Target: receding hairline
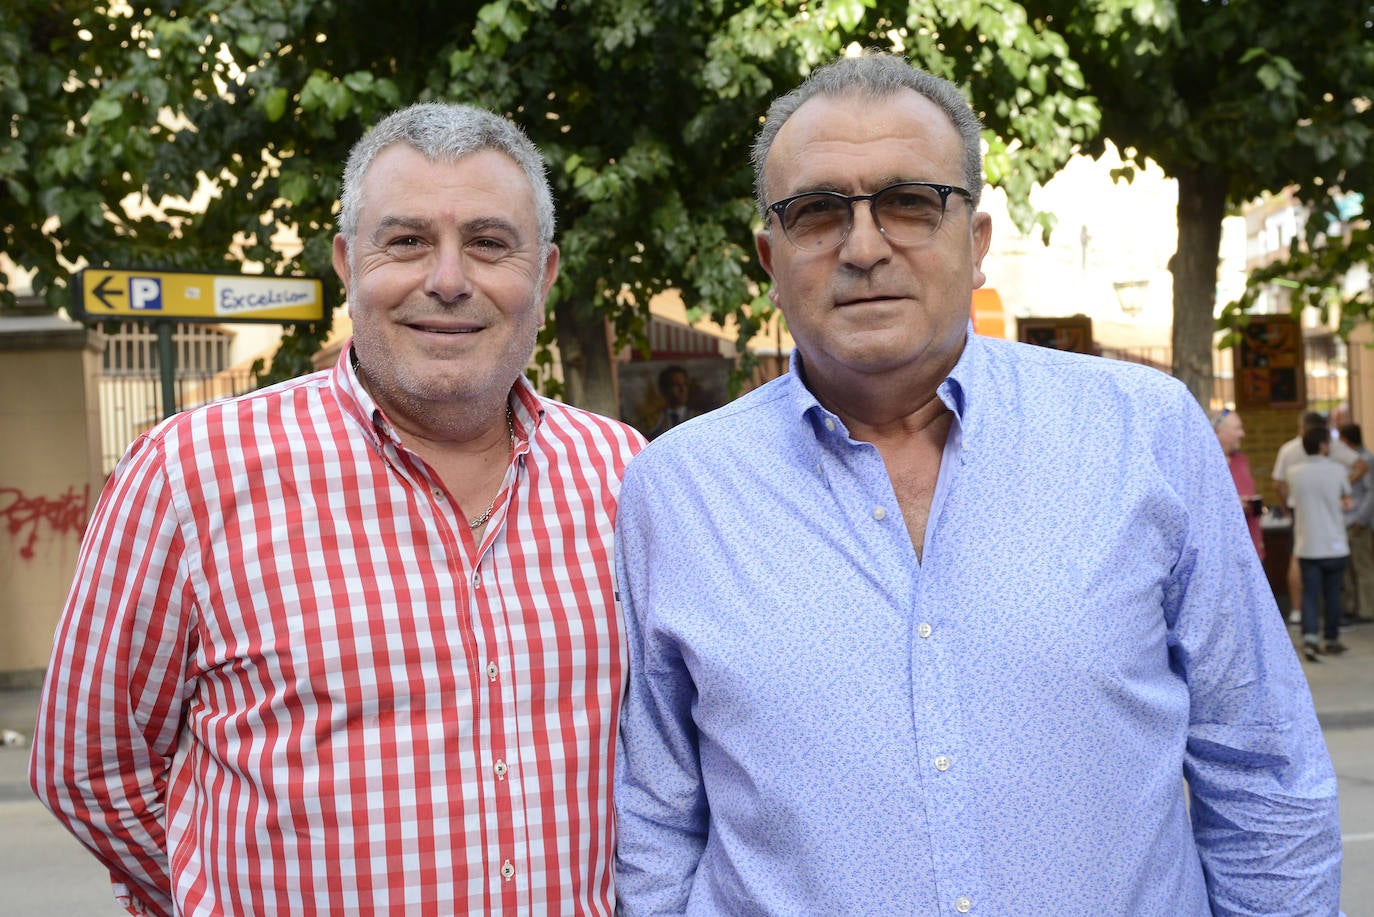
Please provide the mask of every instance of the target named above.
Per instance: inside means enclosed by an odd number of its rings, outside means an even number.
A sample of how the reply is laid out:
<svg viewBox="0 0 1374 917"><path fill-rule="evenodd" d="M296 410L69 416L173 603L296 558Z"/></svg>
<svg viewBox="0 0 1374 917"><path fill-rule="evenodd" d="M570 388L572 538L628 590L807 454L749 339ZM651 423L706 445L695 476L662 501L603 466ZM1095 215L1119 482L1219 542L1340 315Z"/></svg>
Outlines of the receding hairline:
<svg viewBox="0 0 1374 917"><path fill-rule="evenodd" d="M787 117L772 136L762 166L762 175L765 185L771 185L769 172L776 167L775 152L781 139L795 126L799 115L814 103L832 104L847 101L906 101L926 110L926 114L938 116L938 123L943 128L932 128L931 132L941 129L947 130L946 140L953 144L949 151L956 177L921 176L921 180L943 180L962 185L965 180L964 157L964 142L957 126L938 102L918 90L908 86L877 87L862 85L851 85L834 92L819 92L803 100Z"/></svg>
<svg viewBox="0 0 1374 917"><path fill-rule="evenodd" d="M984 180L981 144L982 122L957 84L916 66L902 56L869 48L861 55L840 57L818 67L796 88L778 97L769 105L751 148L750 157L754 172L755 196L760 215L767 221L768 192L765 173L777 137L796 113L809 101L817 97L879 99L897 96L900 89L908 89L930 101L942 111L960 139L962 185L969 191L975 208L980 200Z"/></svg>

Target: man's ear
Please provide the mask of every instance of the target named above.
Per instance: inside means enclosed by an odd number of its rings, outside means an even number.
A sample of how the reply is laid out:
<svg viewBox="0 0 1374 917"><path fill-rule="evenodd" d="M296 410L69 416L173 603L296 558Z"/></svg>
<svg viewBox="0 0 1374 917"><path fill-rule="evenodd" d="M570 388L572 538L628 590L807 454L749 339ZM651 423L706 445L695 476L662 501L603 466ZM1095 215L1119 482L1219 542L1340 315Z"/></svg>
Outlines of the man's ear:
<svg viewBox="0 0 1374 917"><path fill-rule="evenodd" d="M767 230L756 233L755 238L756 251L761 265L770 278L774 278L772 261L771 240L771 234Z"/></svg>
<svg viewBox="0 0 1374 917"><path fill-rule="evenodd" d="M552 287L557 279L561 256L560 250L556 243L550 243L545 257L543 281L540 293L540 306L541 312L540 325L542 329L547 318L547 298Z"/></svg>
<svg viewBox="0 0 1374 917"><path fill-rule="evenodd" d="M351 277L347 242L342 234L336 234L333 241L332 262L333 267L345 290L349 289Z"/></svg>
<svg viewBox="0 0 1374 917"><path fill-rule="evenodd" d="M972 288L977 289L982 287L986 282L986 276L981 267L983 261L990 247L992 221L990 215L982 212L975 212L972 216L971 224L973 265Z"/></svg>

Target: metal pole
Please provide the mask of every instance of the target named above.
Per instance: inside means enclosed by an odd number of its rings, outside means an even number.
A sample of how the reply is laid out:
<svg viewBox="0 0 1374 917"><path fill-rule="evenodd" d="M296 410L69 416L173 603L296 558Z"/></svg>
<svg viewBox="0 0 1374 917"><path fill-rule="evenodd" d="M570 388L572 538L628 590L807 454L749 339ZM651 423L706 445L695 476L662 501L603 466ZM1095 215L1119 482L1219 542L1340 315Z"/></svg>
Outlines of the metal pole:
<svg viewBox="0 0 1374 917"><path fill-rule="evenodd" d="M168 321L158 321L157 325L158 345L158 359L161 382L163 418L169 417L177 412L174 381L175 381L175 353L173 343L173 323Z"/></svg>

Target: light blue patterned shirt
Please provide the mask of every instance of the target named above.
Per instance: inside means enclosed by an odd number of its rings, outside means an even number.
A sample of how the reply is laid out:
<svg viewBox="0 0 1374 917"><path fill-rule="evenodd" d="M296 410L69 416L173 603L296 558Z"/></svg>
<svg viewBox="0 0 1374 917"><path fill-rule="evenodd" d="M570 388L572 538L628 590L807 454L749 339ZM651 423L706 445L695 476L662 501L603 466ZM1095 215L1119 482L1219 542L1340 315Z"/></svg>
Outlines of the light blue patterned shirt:
<svg viewBox="0 0 1374 917"><path fill-rule="evenodd" d="M1337 913L1341 862L1335 779L1299 665L1246 529L1227 466L1204 414L1182 384L1144 367L970 336L960 361L938 393L954 414L919 563L877 449L854 439L791 373L654 441L630 466L621 494L617 555L631 666L617 763L618 889L622 914L981 915L991 917Z"/></svg>

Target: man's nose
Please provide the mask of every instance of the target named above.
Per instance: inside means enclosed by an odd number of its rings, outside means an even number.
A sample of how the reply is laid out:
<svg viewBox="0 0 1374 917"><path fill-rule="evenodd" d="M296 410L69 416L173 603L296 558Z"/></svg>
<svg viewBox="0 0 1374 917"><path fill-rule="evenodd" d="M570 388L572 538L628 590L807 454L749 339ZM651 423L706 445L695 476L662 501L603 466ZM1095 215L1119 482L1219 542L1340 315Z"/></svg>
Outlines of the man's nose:
<svg viewBox="0 0 1374 917"><path fill-rule="evenodd" d="M471 294L471 282L466 267L461 247L441 245L434 250L429 272L426 278L425 292L445 303L453 303Z"/></svg>
<svg viewBox="0 0 1374 917"><path fill-rule="evenodd" d="M890 242L881 230L873 211L871 201L859 201L852 204L852 220L848 234L842 244L840 253L842 260L862 269L867 269L890 257L892 247Z"/></svg>

